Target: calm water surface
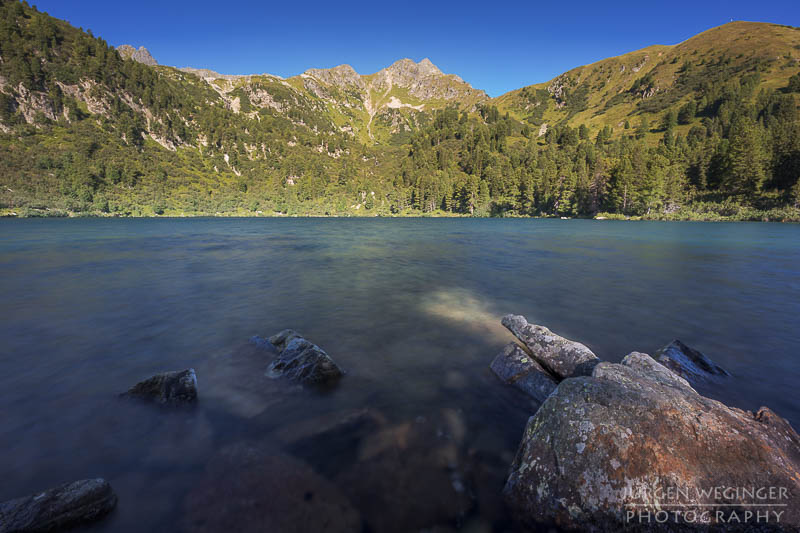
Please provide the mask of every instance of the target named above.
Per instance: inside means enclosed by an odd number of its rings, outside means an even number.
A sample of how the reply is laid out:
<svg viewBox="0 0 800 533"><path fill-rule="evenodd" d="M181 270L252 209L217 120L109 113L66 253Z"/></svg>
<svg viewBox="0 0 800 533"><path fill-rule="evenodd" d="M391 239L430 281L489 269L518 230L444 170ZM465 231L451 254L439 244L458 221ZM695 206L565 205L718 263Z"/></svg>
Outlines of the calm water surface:
<svg viewBox="0 0 800 533"><path fill-rule="evenodd" d="M222 448L243 440L301 458L346 493L373 531L381 529L375 508L390 502L408 516L420 516L435 484L421 472L414 490L372 487L357 474L360 461L377 460L353 449L364 444L327 440L324 452L293 444L315 427L367 406L379 418L399 466L430 471L442 467L466 486L473 504L456 523L500 531L507 527L499 492L525 422L536 406L518 392L497 382L486 367L510 336L498 324L503 313L516 313L590 346L600 357L616 362L632 350L652 353L675 337L704 352L733 375L723 384L701 388L702 393L751 411L765 404L800 427L800 227L794 225L535 220L359 219L179 219L133 220L0 220L0 450L0 501L75 479L106 476L121 498L117 511L91 531L178 531L192 512L185 496L206 481L205 466ZM335 391L325 394L296 388L262 376L271 356L246 342L253 335L267 336L290 326L327 350L348 373ZM188 367L197 369L201 400L198 409L171 411L118 400L117 394L152 373ZM403 459L415 445L438 450L445 440L451 455L445 465Z"/></svg>

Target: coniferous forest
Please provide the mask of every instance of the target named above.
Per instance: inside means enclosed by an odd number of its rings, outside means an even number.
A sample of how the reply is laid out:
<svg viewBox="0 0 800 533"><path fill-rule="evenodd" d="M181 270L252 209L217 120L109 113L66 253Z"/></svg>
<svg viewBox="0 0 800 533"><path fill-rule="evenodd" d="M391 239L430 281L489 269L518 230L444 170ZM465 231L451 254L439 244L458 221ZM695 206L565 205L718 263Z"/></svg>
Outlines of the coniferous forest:
<svg viewBox="0 0 800 533"><path fill-rule="evenodd" d="M381 82L381 73L363 77L345 65L285 79L267 75L230 77L214 73L143 64L124 57L101 38L44 14L24 2L1 0L0 19L0 213L19 216L288 215L402 215L533 216L724 220L800 220L800 29L769 24L733 23L710 30L676 46L653 47L567 72L557 79L492 98L430 65L403 59L391 66L394 82Z"/></svg>

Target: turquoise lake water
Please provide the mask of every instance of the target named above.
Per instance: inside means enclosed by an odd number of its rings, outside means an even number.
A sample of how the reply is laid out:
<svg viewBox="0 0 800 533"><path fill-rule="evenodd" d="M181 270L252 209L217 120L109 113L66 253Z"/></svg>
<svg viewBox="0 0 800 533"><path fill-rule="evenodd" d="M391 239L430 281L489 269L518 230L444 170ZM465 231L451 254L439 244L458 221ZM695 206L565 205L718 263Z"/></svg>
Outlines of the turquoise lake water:
<svg viewBox="0 0 800 533"><path fill-rule="evenodd" d="M499 491L527 418L537 406L490 374L486 366L512 336L499 325L501 315L512 312L589 346L601 358L616 362L633 350L653 353L676 337L704 353L732 374L724 382L698 387L701 393L747 410L767 405L799 428L800 414L800 226L765 223L687 223L501 219L44 219L0 221L0 450L0 502L74 479L106 476L121 498L117 511L92 531L178 530L188 512L184 497L202 480L205 463L223 447L242 440L264 442L288 453L286 430L303 421L334 419L354 409L369 407L392 428L445 419L456 425L458 456L484 463L486 472L469 480L476 503L458 521L500 531L506 527ZM348 373L335 390L325 394L289 386L262 376L271 357L246 342L253 335L268 336L285 328L294 328L325 349ZM117 394L156 372L189 368L197 370L200 402L196 410L174 412L119 400ZM321 454L304 450L300 458L337 484L354 459L346 446ZM401 500L409 516L430 496L421 477L418 495ZM380 529L369 522L371 502L354 502L372 531ZM325 461L340 464L333 475Z"/></svg>

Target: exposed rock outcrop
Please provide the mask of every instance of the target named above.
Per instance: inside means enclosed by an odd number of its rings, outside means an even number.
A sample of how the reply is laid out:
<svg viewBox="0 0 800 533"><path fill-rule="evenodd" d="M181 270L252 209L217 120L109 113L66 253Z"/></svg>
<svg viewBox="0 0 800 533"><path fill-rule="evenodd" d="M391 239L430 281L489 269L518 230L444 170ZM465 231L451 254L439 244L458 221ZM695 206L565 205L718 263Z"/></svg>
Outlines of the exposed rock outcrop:
<svg viewBox="0 0 800 533"><path fill-rule="evenodd" d="M268 374L272 377L285 377L293 381L304 384L326 385L335 383L344 373L325 351L315 344L309 341L293 330L285 330L269 338L269 342L279 351L279 356L269 365Z"/></svg>
<svg viewBox="0 0 800 533"><path fill-rule="evenodd" d="M516 315L507 315L502 318L502 324L524 344L536 360L559 380L577 375L589 375L599 360L591 350L582 344L565 338L555 334L545 327L528 323L524 316Z"/></svg>
<svg viewBox="0 0 800 533"><path fill-rule="evenodd" d="M655 358L663 365L694 384L709 380L729 376L728 372L712 361L702 353L688 346L676 339L656 353Z"/></svg>
<svg viewBox="0 0 800 533"><path fill-rule="evenodd" d="M328 84L341 87L352 86L363 89L365 85L360 76L350 65L344 64L328 69L309 69L304 74L308 76L313 76Z"/></svg>
<svg viewBox="0 0 800 533"><path fill-rule="evenodd" d="M197 399L197 380L194 368L185 370L165 372L153 376L137 384L122 395L166 405L193 404Z"/></svg>
<svg viewBox="0 0 800 533"><path fill-rule="evenodd" d="M144 46L140 46L138 50L132 46L124 44L117 47L117 50L123 59L130 59L150 66L154 66L158 65L157 61L152 56L148 50Z"/></svg>
<svg viewBox="0 0 800 533"><path fill-rule="evenodd" d="M511 342L504 347L491 363L490 368L501 380L518 388L541 403L555 390L557 383L554 377L521 348L518 344Z"/></svg>
<svg viewBox="0 0 800 533"><path fill-rule="evenodd" d="M800 530L800 438L787 421L764 407L755 414L728 406L698 394L687 381L646 354L632 352L619 364L595 362L590 375L575 375L562 381L528 423L504 490L508 504L521 524L535 530L552 525L564 530L607 532L626 530L691 531L751 531ZM563 354L568 365L559 367L563 375L584 360L585 350L562 338L543 342L553 334L544 328L506 317L503 322L538 351L545 347L551 363Z"/></svg>
<svg viewBox="0 0 800 533"><path fill-rule="evenodd" d="M0 533L33 533L60 530L99 519L110 512L116 506L117 498L108 482L103 479L88 479L68 483L41 493L0 503Z"/></svg>

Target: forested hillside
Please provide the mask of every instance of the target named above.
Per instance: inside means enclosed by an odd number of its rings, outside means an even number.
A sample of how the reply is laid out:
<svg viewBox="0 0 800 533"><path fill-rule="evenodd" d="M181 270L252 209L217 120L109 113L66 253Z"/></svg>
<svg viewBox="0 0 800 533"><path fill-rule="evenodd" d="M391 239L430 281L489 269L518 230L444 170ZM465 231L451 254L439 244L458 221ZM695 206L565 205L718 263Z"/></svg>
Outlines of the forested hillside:
<svg viewBox="0 0 800 533"><path fill-rule="evenodd" d="M227 76L208 71L160 66L144 51L124 48L126 60L103 40L14 0L0 0L0 213L23 215L299 215L420 215L638 216L660 218L800 220L800 29L757 23L730 23L673 46L657 46L569 71L548 83L527 87L492 100L454 75L441 73L430 61L401 60L375 74L361 75L347 65L315 70L287 79L269 75Z"/></svg>

